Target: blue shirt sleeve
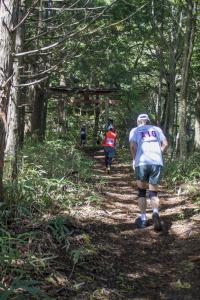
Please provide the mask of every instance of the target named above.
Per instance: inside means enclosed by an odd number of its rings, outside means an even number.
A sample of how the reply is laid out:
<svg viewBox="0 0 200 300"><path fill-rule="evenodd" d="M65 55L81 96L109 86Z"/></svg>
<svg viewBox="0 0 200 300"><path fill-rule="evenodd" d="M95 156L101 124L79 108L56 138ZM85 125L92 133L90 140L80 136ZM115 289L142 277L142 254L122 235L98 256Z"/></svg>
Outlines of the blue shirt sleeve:
<svg viewBox="0 0 200 300"><path fill-rule="evenodd" d="M135 133L137 128L133 128L130 132L129 137L129 142L131 142L135 141Z"/></svg>
<svg viewBox="0 0 200 300"><path fill-rule="evenodd" d="M161 142L166 139L166 138L162 130L162 128L161 130L158 126L157 128L159 133L159 137Z"/></svg>

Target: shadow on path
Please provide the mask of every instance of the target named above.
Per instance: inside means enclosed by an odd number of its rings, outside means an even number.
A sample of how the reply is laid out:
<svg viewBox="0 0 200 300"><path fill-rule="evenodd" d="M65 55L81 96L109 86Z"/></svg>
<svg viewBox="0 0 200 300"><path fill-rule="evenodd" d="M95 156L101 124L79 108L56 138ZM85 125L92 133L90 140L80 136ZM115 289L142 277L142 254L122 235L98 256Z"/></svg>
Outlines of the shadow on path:
<svg viewBox="0 0 200 300"><path fill-rule="evenodd" d="M154 232L151 220L151 209L147 209L151 224L146 228L141 230L136 228L134 221L138 214L137 199L137 193L134 185L132 172L129 166L125 164L115 163L110 175L106 175L101 151L95 153L96 168L101 177L105 179L106 183L101 195L104 199L101 207L92 213L90 217L80 212L78 219L82 222L84 232L89 236L87 248L80 263L76 267L73 277L79 284L76 291L68 291L68 297L61 299L84 300L113 300L117 299L136 300L200 300L200 288L199 280L200 276L200 227L190 219L196 212L192 204L187 209L186 204L187 199L179 198L175 195L168 195L166 191L160 192L162 204L161 215L166 227L166 231L159 233Z"/></svg>

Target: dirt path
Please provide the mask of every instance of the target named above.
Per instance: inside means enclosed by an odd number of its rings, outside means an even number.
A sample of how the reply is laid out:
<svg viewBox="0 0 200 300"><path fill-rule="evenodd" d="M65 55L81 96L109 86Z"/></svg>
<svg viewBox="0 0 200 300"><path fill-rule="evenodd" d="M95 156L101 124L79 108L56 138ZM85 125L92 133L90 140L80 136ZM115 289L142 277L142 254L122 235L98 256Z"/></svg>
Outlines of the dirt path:
<svg viewBox="0 0 200 300"><path fill-rule="evenodd" d="M117 299L136 300L155 300L159 299L176 300L200 300L200 223L192 220L197 212L196 207L190 200L168 193L164 190L160 192L162 204L161 215L166 225L165 233L154 233L152 223L146 228L141 230L136 228L134 221L138 214L137 197L136 190L133 184L133 178L130 166L120 163L114 164L111 175L105 175L102 152L95 153L96 165L99 176L97 180L107 179L107 185L102 192L104 200L100 208L82 207L78 217L83 225L87 247L85 249L84 256L77 265L72 276L78 287L65 299L82 300L113 300ZM148 215L151 220L151 212L149 208Z"/></svg>

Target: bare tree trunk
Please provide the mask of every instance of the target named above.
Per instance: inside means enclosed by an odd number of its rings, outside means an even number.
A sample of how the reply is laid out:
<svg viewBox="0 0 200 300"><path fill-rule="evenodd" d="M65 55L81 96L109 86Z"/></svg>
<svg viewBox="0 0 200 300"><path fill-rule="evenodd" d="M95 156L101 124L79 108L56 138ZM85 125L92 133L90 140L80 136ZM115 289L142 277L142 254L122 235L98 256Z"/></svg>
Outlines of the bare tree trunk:
<svg viewBox="0 0 200 300"><path fill-rule="evenodd" d="M184 42L184 48L183 59L181 79L180 104L179 111L179 133L180 153L180 157L181 159L185 159L187 155L186 129L187 107L188 88L189 76L189 72L192 54L194 44L195 34L196 20L197 2L193 0L187 0L186 6L187 18L186 30Z"/></svg>
<svg viewBox="0 0 200 300"><path fill-rule="evenodd" d="M177 63L180 57L181 52L179 49L182 38L181 34L182 30L182 7L177 7L176 5L172 5L171 9L171 13L173 21L169 33L168 53L169 59L168 57L169 64L168 69L165 74L166 74L166 79L168 91L165 105L165 109L163 119L164 117L164 123L163 127L165 132L168 137L169 143L172 149L173 154L173 149L176 137L174 123L175 116L176 96L176 85ZM176 21L179 20L179 22ZM164 66L164 61L163 64Z"/></svg>
<svg viewBox="0 0 200 300"><path fill-rule="evenodd" d="M161 106L163 95L163 83L164 75L165 71L164 66L163 47L162 46L160 47L155 47L156 52L159 62L159 80L157 88L157 103L156 105L157 125L161 126L161 122L164 123L164 127L163 129L167 135L166 129L167 130L166 124L165 121L161 120ZM156 8L155 7L155 1L153 0L151 2L152 25L152 27L155 32L157 32L158 28L158 24L156 19L155 12ZM160 37L164 46L164 23L164 6L162 2L161 9L160 7L162 18L161 23L159 27L160 29L159 28ZM164 116L167 116L165 113Z"/></svg>
<svg viewBox="0 0 200 300"><path fill-rule="evenodd" d="M176 157L177 153L179 153L179 134L178 129L179 131L178 126L178 100L176 97L175 102L175 123L176 125L174 131L174 145L172 155L171 157Z"/></svg>
<svg viewBox="0 0 200 300"><path fill-rule="evenodd" d="M31 132L32 138L42 143L45 137L46 125L47 107L48 97L47 93L48 87L48 81L46 81L41 83L36 86L34 86L34 94L33 109L31 117ZM42 21L44 12L44 9L43 4L44 6L43 0L40 0L40 3L38 17L38 34L40 34L43 28L44 24ZM37 72L39 72L40 66L40 64L37 64ZM37 46L40 47L40 40L38 40ZM44 65L46 64L44 62L41 58L41 64Z"/></svg>
<svg viewBox="0 0 200 300"><path fill-rule="evenodd" d="M194 140L195 148L196 150L200 150L200 82L196 82L197 94L195 108L195 131Z"/></svg>
<svg viewBox="0 0 200 300"><path fill-rule="evenodd" d="M171 10L172 17L173 21L171 28L169 31L168 54L169 58L168 59L169 62L168 69L164 69L165 73L167 85L167 95L164 102L162 120L163 128L168 138L171 150L171 154L173 157L174 149L176 146L176 141L177 141L176 137L177 131L176 127L173 125L177 124L175 120L177 116L177 110L176 103L177 105L176 96L176 84L177 64L180 58L181 52L182 47L179 46L182 44L182 24L183 18L182 7L177 7L176 5L172 5Z"/></svg>
<svg viewBox="0 0 200 300"><path fill-rule="evenodd" d="M21 96L22 98L19 99L20 101L18 108L18 116L17 114L18 122L18 139L19 147L22 148L24 143L25 124L25 103L22 103L23 95L22 97L22 93Z"/></svg>
<svg viewBox="0 0 200 300"><path fill-rule="evenodd" d="M170 107L170 111L169 122L171 130L170 129L171 135L171 145L173 148L174 139L174 135L175 131L174 130L175 118L175 114L176 96L176 86L175 82L176 74L176 64L174 60L173 62L170 79L169 92L168 96L169 94Z"/></svg>
<svg viewBox="0 0 200 300"><path fill-rule="evenodd" d="M160 126L161 119L160 118L161 114L161 110L162 96L162 90L163 82L162 84L163 78L163 74L161 73L161 69L160 72L159 80L158 89L157 97L156 106L156 111L157 121L157 125Z"/></svg>
<svg viewBox="0 0 200 300"><path fill-rule="evenodd" d="M8 108L7 119L7 124L8 124L6 137L5 158L6 176L9 178L16 179L17 175L17 108L18 92L17 88L11 87L11 93L10 95ZM14 74L12 84L14 85L18 84L18 64L14 63L14 70L13 68Z"/></svg>
<svg viewBox="0 0 200 300"><path fill-rule="evenodd" d="M66 134L66 122L65 105L64 94L62 94L61 97L58 102L58 120L59 132L61 135L62 136ZM62 74L60 77L60 86L66 86L66 83L64 75Z"/></svg>
<svg viewBox="0 0 200 300"><path fill-rule="evenodd" d="M105 101L105 122L106 126L107 126L109 118L109 98L106 98Z"/></svg>
<svg viewBox="0 0 200 300"><path fill-rule="evenodd" d="M19 57L15 57L13 64L13 75L11 91L9 99L7 118L8 128L7 127L6 142L5 153L6 161L6 175L14 181L17 177L17 159L18 135L18 114L17 112L20 98L21 90L17 87L20 83L19 77L20 75L20 64L21 62ZM16 33L15 52L17 53L22 51L22 44L23 28L19 26ZM21 0L18 9L18 23L23 14L24 0Z"/></svg>
<svg viewBox="0 0 200 300"><path fill-rule="evenodd" d="M167 79L168 93L166 101L167 101L166 109L165 114L164 130L168 138L170 146L173 148L174 140L174 124L175 110L175 106L176 86L175 82L176 74L176 66L175 51L171 49L172 50L171 52L169 66L169 75Z"/></svg>
<svg viewBox="0 0 200 300"><path fill-rule="evenodd" d="M99 128L99 122L100 110L99 95L96 96L95 111L95 121L93 135L93 144L95 145L97 141L98 134Z"/></svg>
<svg viewBox="0 0 200 300"><path fill-rule="evenodd" d="M17 18L18 0L8 0L6 1L0 1L0 201L4 200L3 199L3 185L2 181L3 175L4 155L5 147L5 142L7 126L7 115L9 99L10 95L11 81L13 74L13 58L12 53L14 53L15 47L15 31L12 31L15 25Z"/></svg>
<svg viewBox="0 0 200 300"><path fill-rule="evenodd" d="M20 110L19 121L22 126L24 120L24 132L22 131L23 129L21 129L20 135L21 139L24 139L24 135L32 136L31 135L32 129L31 131L32 125L31 126L32 120L32 116L34 104L36 96L36 86L32 85L30 86L28 86L25 91L24 103L22 105L22 109ZM32 63L28 66L28 70L29 74L34 75L36 71L36 66Z"/></svg>
<svg viewBox="0 0 200 300"><path fill-rule="evenodd" d="M31 132L33 139L38 140L36 141L42 142L45 138L46 125L47 107L47 98L48 100L47 93L47 84L42 82L39 86L35 87L35 98L33 106L33 110L31 118Z"/></svg>

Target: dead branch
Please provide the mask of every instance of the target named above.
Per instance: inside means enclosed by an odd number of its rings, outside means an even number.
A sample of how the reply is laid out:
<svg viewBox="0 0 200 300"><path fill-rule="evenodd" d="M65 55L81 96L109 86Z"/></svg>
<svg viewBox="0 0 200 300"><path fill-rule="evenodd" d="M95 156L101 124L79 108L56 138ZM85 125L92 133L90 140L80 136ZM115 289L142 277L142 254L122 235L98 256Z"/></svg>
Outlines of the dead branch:
<svg viewBox="0 0 200 300"><path fill-rule="evenodd" d="M32 82L23 84L16 85L13 87L19 87L19 88L28 86L33 85L35 85L39 83L48 79L50 77L48 76L45 77L40 79Z"/></svg>
<svg viewBox="0 0 200 300"><path fill-rule="evenodd" d="M113 3L108 6L100 13L91 20L91 22L90 22L82 28L70 34L67 34L62 37L64 38L54 44L48 45L48 46L33 50L27 51L28 52L15 53L14 56L18 57L23 56L35 54L41 52L48 50L52 48L54 48L66 41L66 39L68 39L74 37L74 36L79 34L85 30L92 24L97 20L103 15L105 11L112 7L118 0L115 0Z"/></svg>
<svg viewBox="0 0 200 300"><path fill-rule="evenodd" d="M23 24L30 14L35 5L40 1L38 0L36 0L31 7L30 7L25 15L17 25L13 28L12 27L12 32L14 32L16 30Z"/></svg>

